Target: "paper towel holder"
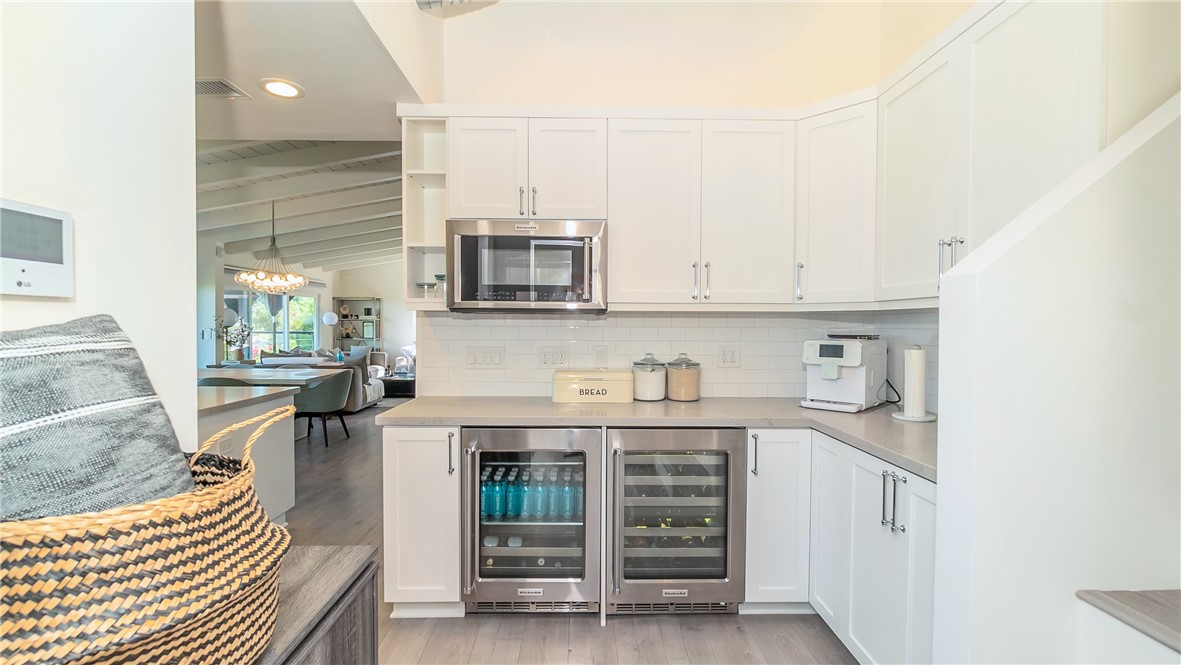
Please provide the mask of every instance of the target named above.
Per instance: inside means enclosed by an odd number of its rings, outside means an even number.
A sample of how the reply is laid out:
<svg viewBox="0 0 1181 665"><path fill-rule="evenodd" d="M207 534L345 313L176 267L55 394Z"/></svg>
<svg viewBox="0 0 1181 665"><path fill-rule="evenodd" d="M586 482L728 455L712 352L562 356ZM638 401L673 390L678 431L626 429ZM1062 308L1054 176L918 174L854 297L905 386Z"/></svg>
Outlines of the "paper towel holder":
<svg viewBox="0 0 1181 665"><path fill-rule="evenodd" d="M924 388L925 378L925 351L917 345L903 351L904 357L904 386L903 411L890 414L894 419L906 422L932 422L936 420L936 415L925 410Z"/></svg>

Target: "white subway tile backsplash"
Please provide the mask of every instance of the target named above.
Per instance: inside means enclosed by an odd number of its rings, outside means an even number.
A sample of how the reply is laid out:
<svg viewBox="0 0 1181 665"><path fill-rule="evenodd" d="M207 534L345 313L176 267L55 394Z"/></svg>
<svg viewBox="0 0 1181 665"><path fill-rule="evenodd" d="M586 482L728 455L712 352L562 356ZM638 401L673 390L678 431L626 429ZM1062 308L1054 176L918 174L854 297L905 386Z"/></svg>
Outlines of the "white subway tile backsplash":
<svg viewBox="0 0 1181 665"><path fill-rule="evenodd" d="M466 314L423 312L417 316L417 390L419 395L497 395L550 396L553 369L539 367L539 346L566 346L571 368L592 368L592 347L606 347L608 367L625 368L649 351L668 361L684 351L702 364L702 395L709 397L803 397L807 375L800 360L804 340L825 337L830 331L873 330L888 341L888 377L897 389L902 390L901 351L917 343L927 349L927 409L937 411L938 341L938 313L931 311L788 314L675 313L671 314L622 313L598 315ZM465 350L470 346L504 346L504 368L495 370L464 369ZM741 356L738 368L717 368L718 345L737 345Z"/></svg>

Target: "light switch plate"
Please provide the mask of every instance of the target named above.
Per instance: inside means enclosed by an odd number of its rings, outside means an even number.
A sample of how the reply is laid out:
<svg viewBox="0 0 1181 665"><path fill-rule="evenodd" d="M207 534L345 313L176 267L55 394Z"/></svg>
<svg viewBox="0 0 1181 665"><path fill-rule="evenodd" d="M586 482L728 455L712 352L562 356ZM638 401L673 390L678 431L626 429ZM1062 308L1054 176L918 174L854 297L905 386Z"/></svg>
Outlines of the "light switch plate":
<svg viewBox="0 0 1181 665"><path fill-rule="evenodd" d="M465 348L465 367L477 369L500 369L504 367L504 347L473 347Z"/></svg>

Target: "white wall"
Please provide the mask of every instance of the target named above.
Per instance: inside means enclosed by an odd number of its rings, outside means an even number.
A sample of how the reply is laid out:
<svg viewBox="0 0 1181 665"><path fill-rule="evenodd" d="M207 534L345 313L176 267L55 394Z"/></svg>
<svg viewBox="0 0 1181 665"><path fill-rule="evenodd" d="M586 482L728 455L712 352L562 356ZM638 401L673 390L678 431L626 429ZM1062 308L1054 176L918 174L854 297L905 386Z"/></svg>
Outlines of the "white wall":
<svg viewBox="0 0 1181 665"><path fill-rule="evenodd" d="M194 281L195 246L194 25L193 2L145 3L87 2L76 3L4 2L0 31L2 106L0 152L3 197L72 212L75 222L75 298L67 300L14 297L0 301L0 326L16 330L101 313L111 313L134 341L183 445L192 446L196 439L196 357L193 343L196 291Z"/></svg>
<svg viewBox="0 0 1181 665"><path fill-rule="evenodd" d="M1111 2L1109 9L1107 141L1112 142L1181 89L1181 2Z"/></svg>
<svg viewBox="0 0 1181 665"><path fill-rule="evenodd" d="M952 269L942 280L940 322L939 512L937 520L935 662L1071 662L1079 639L1075 593L1079 589L1161 589L1181 586L1181 304L1179 183L1181 179L1181 95L1120 139Z"/></svg>
<svg viewBox="0 0 1181 665"><path fill-rule="evenodd" d="M443 54L444 34L443 20L435 15L419 10L414 0L356 0L355 4L359 9L423 103L436 103L444 101L444 58Z"/></svg>
<svg viewBox="0 0 1181 665"><path fill-rule="evenodd" d="M404 276L401 262L396 262L336 272L336 296L341 297L377 297L382 299L381 336L382 349L388 353L391 367L400 347L415 341L415 313L405 309L405 295Z"/></svg>
<svg viewBox="0 0 1181 665"><path fill-rule="evenodd" d="M925 1L891 0L881 4L881 32L879 74L884 77L892 72L918 50L936 37L975 4L975 0L946 0L938 2Z"/></svg>
<svg viewBox="0 0 1181 665"><path fill-rule="evenodd" d="M769 2L501 2L483 9L444 20L445 99L452 103L729 106L752 107L799 106L878 83L879 9L878 3Z"/></svg>
<svg viewBox="0 0 1181 665"><path fill-rule="evenodd" d="M706 397L804 397L805 372L801 361L803 340L821 338L835 329L874 329L888 341L890 359L887 376L902 391L901 349L918 343L928 350L928 410L936 410L938 362L937 312L824 313L791 315L739 313L611 313L604 315L453 314L432 312L419 314L417 395L551 395L553 369L539 367L539 346L566 346L571 368L592 368L595 347L605 347L608 368L628 369L648 351L667 361L683 351L702 364L702 395ZM465 368L467 347L492 347L501 349L505 356L504 369ZM718 344L738 344L740 352L740 368L717 367Z"/></svg>

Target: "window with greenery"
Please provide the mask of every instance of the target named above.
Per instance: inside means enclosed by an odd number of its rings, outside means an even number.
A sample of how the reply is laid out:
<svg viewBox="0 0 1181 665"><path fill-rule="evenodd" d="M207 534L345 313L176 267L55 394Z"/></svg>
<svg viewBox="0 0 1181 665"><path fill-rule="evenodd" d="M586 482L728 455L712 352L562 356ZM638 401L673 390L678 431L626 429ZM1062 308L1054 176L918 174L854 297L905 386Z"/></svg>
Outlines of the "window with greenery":
<svg viewBox="0 0 1181 665"><path fill-rule="evenodd" d="M262 351L290 350L297 347L303 350L318 349L317 312L318 299L314 296L296 295L270 296L256 292L226 289L224 298L226 306L238 313L252 329L249 355L253 358L259 358Z"/></svg>

